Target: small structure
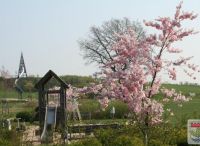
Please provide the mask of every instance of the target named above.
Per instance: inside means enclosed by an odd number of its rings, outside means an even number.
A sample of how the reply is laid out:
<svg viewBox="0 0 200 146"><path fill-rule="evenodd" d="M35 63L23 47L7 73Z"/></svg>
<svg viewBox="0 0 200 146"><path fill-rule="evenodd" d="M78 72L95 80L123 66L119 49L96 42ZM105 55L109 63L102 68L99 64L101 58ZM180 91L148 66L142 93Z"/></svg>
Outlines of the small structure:
<svg viewBox="0 0 200 146"><path fill-rule="evenodd" d="M73 121L77 120L81 122L81 118L82 120L79 108L79 105L76 97L73 96L73 97L67 100L68 104L67 106L67 110L69 114L68 113L68 118L69 120L72 116Z"/></svg>
<svg viewBox="0 0 200 146"><path fill-rule="evenodd" d="M39 124L40 130L41 140L46 139L47 136L49 140L49 132L50 133L53 133L52 125L53 126L57 128L60 127L61 131L62 138L65 140L67 139L67 129L66 125L67 120L66 111L66 90L69 88L67 84L54 73L53 71L49 70L44 76L35 86L39 93ZM55 89L55 90L50 89L46 89L45 86L52 78L56 79L60 85L60 87ZM50 98L52 94L54 95L53 101L51 100L50 102ZM55 94L57 94L57 99L55 99ZM53 137L54 136L50 136L51 137Z"/></svg>
<svg viewBox="0 0 200 146"><path fill-rule="evenodd" d="M113 106L110 112L112 117L113 118L114 118L115 112L115 107Z"/></svg>
<svg viewBox="0 0 200 146"><path fill-rule="evenodd" d="M22 52L21 54L19 66L17 78L15 80L15 88L19 95L19 97L23 98L22 97L22 95L24 91L23 90L19 84L20 83L18 83L21 78L26 77L27 77L27 73L25 64L23 54Z"/></svg>
<svg viewBox="0 0 200 146"><path fill-rule="evenodd" d="M17 78L20 78L20 73L21 75L23 71L23 73L22 77L27 77L27 73L24 59L23 54L22 52L21 54L19 66Z"/></svg>

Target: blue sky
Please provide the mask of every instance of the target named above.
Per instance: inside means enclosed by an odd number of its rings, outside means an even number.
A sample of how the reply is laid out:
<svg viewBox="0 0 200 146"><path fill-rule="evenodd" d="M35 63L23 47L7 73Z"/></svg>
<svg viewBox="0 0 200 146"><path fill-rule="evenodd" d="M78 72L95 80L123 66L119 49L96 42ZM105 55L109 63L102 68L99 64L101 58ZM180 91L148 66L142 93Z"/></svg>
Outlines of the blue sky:
<svg viewBox="0 0 200 146"><path fill-rule="evenodd" d="M50 68L60 75L68 74L83 75L91 75L98 69L93 65L85 65L86 60L83 60L77 41L78 39L86 37L89 31L89 28L94 25L100 26L103 22L111 19L112 18L121 18L126 17L132 20L136 20L142 22L144 19L151 20L160 16L171 16L174 14L176 5L181 1L179 0L155 0L151 1L143 0L0 0L0 66L5 66L13 76L18 69L21 50L23 52L28 73L28 74L41 75L45 74ZM196 64L200 64L200 34L188 38L179 44L185 51L187 55L196 56L193 60ZM183 10L193 11L200 14L200 4L199 0L193 0L187 1L185 0L183 4ZM196 20L185 25L200 30L200 17ZM148 27L144 29L148 31Z"/></svg>

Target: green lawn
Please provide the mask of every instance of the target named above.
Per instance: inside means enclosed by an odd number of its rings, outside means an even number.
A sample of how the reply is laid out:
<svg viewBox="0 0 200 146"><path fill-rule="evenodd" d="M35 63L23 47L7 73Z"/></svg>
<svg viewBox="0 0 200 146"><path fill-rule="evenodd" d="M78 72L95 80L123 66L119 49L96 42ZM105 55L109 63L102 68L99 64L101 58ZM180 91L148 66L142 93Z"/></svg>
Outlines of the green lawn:
<svg viewBox="0 0 200 146"><path fill-rule="evenodd" d="M179 92L179 91L183 94L187 96L189 96L189 93L195 93L196 95L188 102L183 103L181 108L176 103L170 102L169 103L165 105L165 109L168 108L169 108L173 111L174 115L175 116L168 116L169 119L173 122L179 122L182 118L182 120L190 118L199 118L200 120L200 112L199 114L200 108L200 86L194 85L180 85L168 84L164 84L166 85L162 85L166 88L173 88L177 91Z"/></svg>
<svg viewBox="0 0 200 146"><path fill-rule="evenodd" d="M198 97L198 94L200 98L200 86L196 85L184 85L170 84L164 84L163 87L168 88L173 88L177 91L181 91L184 95L189 95L190 92L195 93L196 93L196 97Z"/></svg>
<svg viewBox="0 0 200 146"><path fill-rule="evenodd" d="M175 122L182 117L186 115L188 116L185 118L199 118L200 120L200 114L197 113L200 111L200 86L192 85L179 85L165 84L164 87L169 88L173 88L177 90L178 91L180 91L187 96L188 96L190 92L194 93L197 95L190 101L185 103L184 102L182 107L176 106L178 105L172 102L171 102L165 105L164 108L171 108L174 113L174 116L170 116L168 115L167 117L170 121ZM10 116L15 116L16 112L22 111L33 110L37 105L37 92L33 92L35 93L24 93L22 97L28 99L29 96L32 95L34 102L34 104L30 106L31 103L9 103L10 111ZM79 108L81 113L98 111L99 109L99 104L97 100L93 99L79 99L80 108ZM3 98L18 98L18 93L15 91L4 91L0 90L0 99ZM123 103L119 103L115 102L110 105L109 108L110 109L113 105L118 106L124 110L125 112L126 108L121 104ZM105 110L105 114L109 114L109 110L107 110L106 112ZM119 111L116 107L116 113L121 111ZM159 95L157 99L161 98ZM105 115L100 115L103 116ZM101 119L104 120L106 119Z"/></svg>
<svg viewBox="0 0 200 146"><path fill-rule="evenodd" d="M24 111L33 111L37 105L37 101L35 100L34 100L30 102L9 102L8 105L9 109L9 113L6 113L2 114L2 102L0 102L0 104L1 110L0 108L1 116L4 118L15 118L16 114L16 113Z"/></svg>
<svg viewBox="0 0 200 146"><path fill-rule="evenodd" d="M14 90L3 90L5 91L1 90L0 91L0 99L3 98L20 98L19 94ZM37 96L37 92L27 93L29 92L25 92L22 94L23 98L27 98L31 96L34 98L38 97Z"/></svg>

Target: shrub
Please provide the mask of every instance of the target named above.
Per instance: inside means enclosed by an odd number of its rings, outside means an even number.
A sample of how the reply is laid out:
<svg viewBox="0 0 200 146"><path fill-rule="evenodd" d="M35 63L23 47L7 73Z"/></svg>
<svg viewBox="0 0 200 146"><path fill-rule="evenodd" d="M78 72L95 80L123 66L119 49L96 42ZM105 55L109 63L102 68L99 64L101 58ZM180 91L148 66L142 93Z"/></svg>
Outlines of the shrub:
<svg viewBox="0 0 200 146"><path fill-rule="evenodd" d="M112 145L115 146L144 146L143 141L140 139L136 137L131 137L126 135L122 135L118 137L114 140L114 141Z"/></svg>
<svg viewBox="0 0 200 146"><path fill-rule="evenodd" d="M26 122L32 122L34 118L34 116L33 112L27 111L22 111L24 112L19 112L16 114L16 118L20 118Z"/></svg>
<svg viewBox="0 0 200 146"><path fill-rule="evenodd" d="M153 146L157 146L162 145L164 146L169 145L186 146L188 145L187 142L187 131L186 127L179 127L179 124L178 127L171 124L169 124L163 123L163 124L156 126L152 129L151 130L149 140L149 144Z"/></svg>
<svg viewBox="0 0 200 146"><path fill-rule="evenodd" d="M165 144L162 144L164 143L159 140L154 140L154 139L150 141L149 145L152 146L169 146Z"/></svg>
<svg viewBox="0 0 200 146"><path fill-rule="evenodd" d="M126 126L119 129L100 129L95 131L94 134L97 139L101 142L103 146L127 146L132 145L143 146L143 138L136 125L129 125L131 126ZM173 125L169 124L161 124L157 126L156 126L151 129L148 130L150 130L149 145L152 146L167 146L172 145L183 146L187 146L187 130L186 128L174 127Z"/></svg>
<svg viewBox="0 0 200 146"><path fill-rule="evenodd" d="M144 146L143 141L144 140L139 139L141 138L135 137L132 139L132 144L135 145L140 146Z"/></svg>
<svg viewBox="0 0 200 146"><path fill-rule="evenodd" d="M72 146L102 146L102 144L95 138L91 138L87 139L81 140L80 141L72 143L72 144L69 145Z"/></svg>
<svg viewBox="0 0 200 146"><path fill-rule="evenodd" d="M100 141L103 146L110 146L112 142L113 142L116 137L116 134L113 129L98 129L100 130L96 130L94 133L95 137Z"/></svg>
<svg viewBox="0 0 200 146"><path fill-rule="evenodd" d="M177 146L188 146L187 139L187 130L185 129L181 129L177 131Z"/></svg>
<svg viewBox="0 0 200 146"><path fill-rule="evenodd" d="M20 134L18 133L14 130L8 131L8 130L1 127L0 130L0 146L15 146L20 145Z"/></svg>
<svg viewBox="0 0 200 146"><path fill-rule="evenodd" d="M12 146L10 142L9 141L4 139L0 139L0 145L3 146Z"/></svg>

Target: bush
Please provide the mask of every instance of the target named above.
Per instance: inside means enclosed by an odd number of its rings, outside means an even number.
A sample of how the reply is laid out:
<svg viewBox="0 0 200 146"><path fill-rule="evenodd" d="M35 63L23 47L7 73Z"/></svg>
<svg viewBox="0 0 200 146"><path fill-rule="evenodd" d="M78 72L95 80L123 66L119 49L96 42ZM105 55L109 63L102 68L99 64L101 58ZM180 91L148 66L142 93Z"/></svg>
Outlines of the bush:
<svg viewBox="0 0 200 146"><path fill-rule="evenodd" d="M169 145L186 146L188 145L187 142L187 131L186 127L176 127L173 125L164 123L160 125L158 125L152 128L150 133L149 136L149 144L153 146L157 146L162 145L164 146Z"/></svg>
<svg viewBox="0 0 200 146"><path fill-rule="evenodd" d="M34 113L29 111L30 112L26 111L22 111L24 112L19 112L16 114L16 118L20 118L26 122L32 122L34 118Z"/></svg>
<svg viewBox="0 0 200 146"><path fill-rule="evenodd" d="M165 144L162 144L164 143L159 140L154 140L154 139L150 141L149 145L152 146L169 146Z"/></svg>
<svg viewBox="0 0 200 146"><path fill-rule="evenodd" d="M133 146L131 145L143 146L143 136L140 131L136 125L131 125L129 126L123 127L119 129L100 129L95 131L94 134L97 139L101 142L103 146ZM161 124L150 128L149 130L149 145L152 146L167 146L172 145L183 146L187 146L187 130L186 128L174 127L173 125L169 124Z"/></svg>
<svg viewBox="0 0 200 146"><path fill-rule="evenodd" d="M185 129L181 129L177 131L177 146L188 146L187 139L187 130Z"/></svg>
<svg viewBox="0 0 200 146"><path fill-rule="evenodd" d="M8 130L1 127L0 130L0 146L15 146L20 145L20 135L14 130L8 131Z"/></svg>
<svg viewBox="0 0 200 146"><path fill-rule="evenodd" d="M87 139L81 140L79 141L71 144L68 146L102 146L102 144L95 138L91 138Z"/></svg>
<svg viewBox="0 0 200 146"><path fill-rule="evenodd" d="M131 137L126 135L122 135L118 137L114 140L113 145L114 146L144 146L143 141L140 139L136 137Z"/></svg>
<svg viewBox="0 0 200 146"><path fill-rule="evenodd" d="M98 129L100 130L96 130L94 133L95 137L100 141L103 146L111 146L111 144L114 140L116 137L115 138L116 134L113 129Z"/></svg>
<svg viewBox="0 0 200 146"><path fill-rule="evenodd" d="M94 133L95 137L100 141L103 146L144 146L142 139L138 138L137 134L133 135L131 135L135 132L126 132L129 131L127 128L123 128L121 129L104 129L96 130Z"/></svg>

